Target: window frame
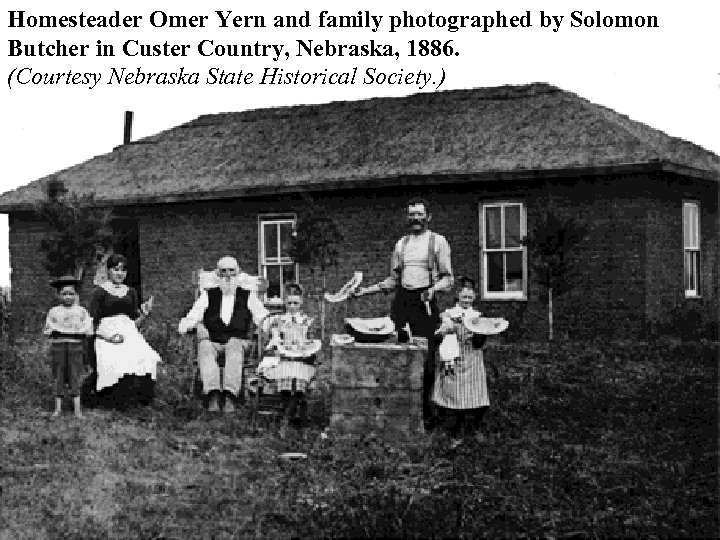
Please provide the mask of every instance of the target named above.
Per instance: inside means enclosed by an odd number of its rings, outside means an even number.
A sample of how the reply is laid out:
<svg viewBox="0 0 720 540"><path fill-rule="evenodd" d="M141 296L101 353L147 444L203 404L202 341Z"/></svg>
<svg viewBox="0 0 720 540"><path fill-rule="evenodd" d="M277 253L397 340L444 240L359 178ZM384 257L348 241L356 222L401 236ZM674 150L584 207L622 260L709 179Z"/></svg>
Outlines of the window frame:
<svg viewBox="0 0 720 540"><path fill-rule="evenodd" d="M293 263L290 257L285 258L281 256L281 237L279 233L279 225L291 223L293 234L296 230L297 224L297 215L294 213L284 213L280 214L258 214L258 275L267 278L267 268L271 266L277 266L282 267L291 265L294 267L295 279L299 282L300 278L299 273L299 263ZM267 262L265 255L265 242L264 231L266 225L276 225L278 228L278 260ZM285 281L281 270L280 299L284 301L284 289ZM261 301L266 302L269 300L266 291L262 296Z"/></svg>
<svg viewBox="0 0 720 540"><path fill-rule="evenodd" d="M681 215L682 223L683 266L683 278L682 276L684 294L685 298L701 298L700 289L701 243L701 206L699 201L690 199L682 200L682 211ZM686 245L686 216L685 218L686 208L694 207L696 211L696 246L691 246ZM695 253L694 260L694 288L689 288L685 278L688 274L688 254Z"/></svg>
<svg viewBox="0 0 720 540"><path fill-rule="evenodd" d="M524 201L515 199L480 201L478 210L479 222L479 249L480 289L481 299L489 301L527 301L528 270L527 247L522 242L527 233L527 206ZM487 282L488 271L487 266L487 253L503 253L512 252L520 252L522 256L522 289L518 291L488 291ZM519 247L507 248L502 245L505 241L505 210L506 206L520 206L520 229L519 233L521 244ZM502 248L486 248L485 228L486 218L486 209L501 207L501 229L500 234Z"/></svg>

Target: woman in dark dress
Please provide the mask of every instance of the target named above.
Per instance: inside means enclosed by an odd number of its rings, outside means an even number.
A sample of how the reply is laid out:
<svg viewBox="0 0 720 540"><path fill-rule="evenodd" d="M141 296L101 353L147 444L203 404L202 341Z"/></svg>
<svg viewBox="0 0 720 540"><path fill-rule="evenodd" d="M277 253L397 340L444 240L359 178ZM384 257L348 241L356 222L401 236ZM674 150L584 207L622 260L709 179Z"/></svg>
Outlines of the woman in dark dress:
<svg viewBox="0 0 720 540"><path fill-rule="evenodd" d="M136 290L124 284L127 273L127 260L123 255L115 254L108 257L107 264L108 280L98 286L94 292L89 310L95 324L95 336L96 369L97 377L96 388L101 402L123 408L137 403L148 404L154 396L157 363L161 361L160 357L148 344L138 330L138 326L150 313L152 306L152 297L139 307Z"/></svg>

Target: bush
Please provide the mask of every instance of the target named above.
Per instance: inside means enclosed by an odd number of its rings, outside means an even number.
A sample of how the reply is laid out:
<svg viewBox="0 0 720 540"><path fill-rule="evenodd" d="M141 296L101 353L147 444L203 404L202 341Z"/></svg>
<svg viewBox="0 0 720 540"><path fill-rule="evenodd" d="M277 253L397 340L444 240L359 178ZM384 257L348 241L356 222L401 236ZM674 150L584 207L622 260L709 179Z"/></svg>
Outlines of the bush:
<svg viewBox="0 0 720 540"><path fill-rule="evenodd" d="M53 396L52 367L49 352L49 344L47 340L39 336L36 340L26 339L11 343L5 340L0 340L0 380L2 380L2 400L19 401L39 405Z"/></svg>
<svg viewBox="0 0 720 540"><path fill-rule="evenodd" d="M649 323L649 333L651 337L658 338L665 336L686 340L718 340L718 321L717 304L693 299L693 301L688 301L676 304L665 317L655 319Z"/></svg>

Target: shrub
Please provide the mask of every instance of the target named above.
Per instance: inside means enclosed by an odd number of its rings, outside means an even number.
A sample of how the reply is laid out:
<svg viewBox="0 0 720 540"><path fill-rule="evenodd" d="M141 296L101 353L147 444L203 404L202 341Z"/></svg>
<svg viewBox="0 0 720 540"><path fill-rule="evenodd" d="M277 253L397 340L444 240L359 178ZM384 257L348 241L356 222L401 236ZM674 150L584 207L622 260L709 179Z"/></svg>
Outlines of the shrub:
<svg viewBox="0 0 720 540"><path fill-rule="evenodd" d="M650 321L648 330L649 335L654 338L660 338L664 336L686 340L718 340L718 321L717 305L712 303L693 299L693 301L688 301L675 304L671 310L663 317Z"/></svg>
<svg viewBox="0 0 720 540"><path fill-rule="evenodd" d="M40 220L48 224L46 234L38 246L45 257L44 264L51 277L66 274L81 276L81 271L96 261L97 255L108 249L113 244L113 234L109 225L114 215L109 209L98 209L93 195L78 196L74 194L68 194L61 181L54 179L48 183L46 198L35 204L35 212Z"/></svg>
<svg viewBox="0 0 720 540"><path fill-rule="evenodd" d="M19 340L13 344L0 339L0 380L2 380L2 390L0 394L4 400L17 401L21 400L27 403L40 404L53 395L52 370L49 352L49 342L39 335L36 340L30 339Z"/></svg>

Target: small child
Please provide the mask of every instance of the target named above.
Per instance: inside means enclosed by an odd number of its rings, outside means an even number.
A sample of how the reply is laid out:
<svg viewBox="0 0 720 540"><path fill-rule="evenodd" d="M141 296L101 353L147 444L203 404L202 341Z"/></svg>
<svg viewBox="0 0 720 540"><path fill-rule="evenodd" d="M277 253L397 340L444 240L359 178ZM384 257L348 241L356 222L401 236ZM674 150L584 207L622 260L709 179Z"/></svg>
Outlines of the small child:
<svg viewBox="0 0 720 540"><path fill-rule="evenodd" d="M308 346L311 342L316 346L305 349L306 354L299 352L291 358L278 353L281 358L279 363L268 377L276 381L278 389L283 396L284 414L281 434L285 433L285 428L299 406L300 417L304 422L306 413L304 397L309 385L315 374L316 349L320 342L311 340L308 332L314 320L302 312L303 292L301 285L294 283L289 283L285 289L285 313L276 315L269 320L269 325L272 338L266 347L270 349L277 349L281 345L291 350Z"/></svg>
<svg viewBox="0 0 720 540"><path fill-rule="evenodd" d="M484 413L489 406L489 399L482 350L487 336L475 334L466 328L463 320L480 316L473 306L476 297L473 280L469 278L459 279L458 302L454 307L446 310L441 314L442 323L436 334L437 338L455 341L452 347L444 342L439 349L440 362L438 362L432 400L440 409L451 435L455 438L454 447L461 442L458 438L462 431L476 431Z"/></svg>
<svg viewBox="0 0 720 540"><path fill-rule="evenodd" d="M73 402L75 418L83 418L80 406L80 388L83 365L83 351L85 338L93 333L92 319L86 309L79 305L76 288L80 283L72 276L63 276L50 284L57 289L61 305L51 308L48 313L43 334L50 338L50 353L56 390L55 409L51 417L56 418L61 414L63 397L65 393L65 384L67 380Z"/></svg>

